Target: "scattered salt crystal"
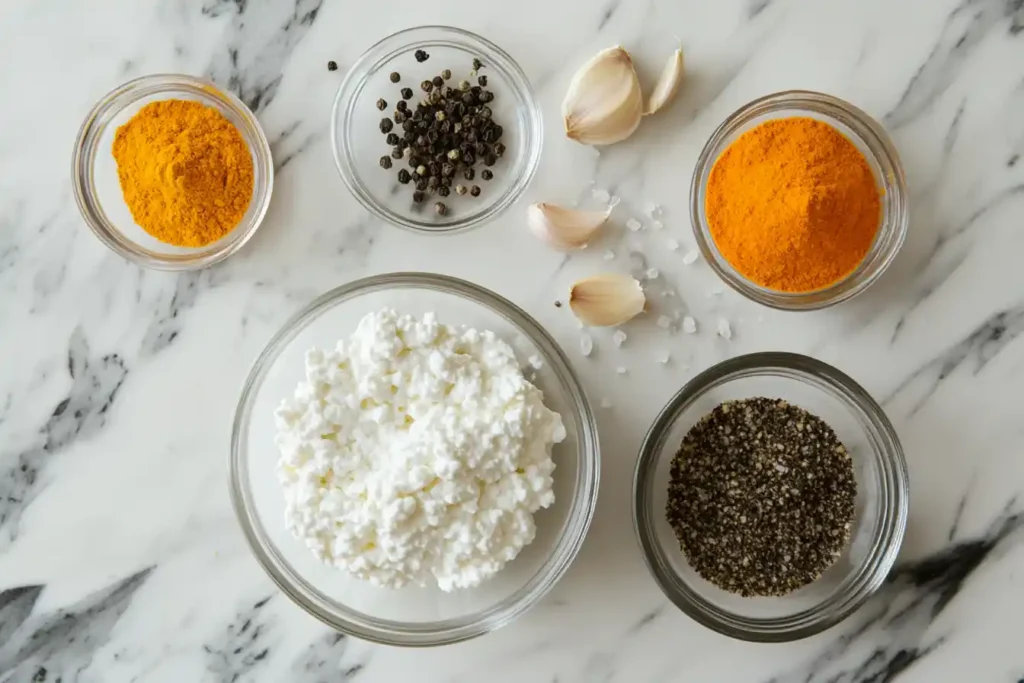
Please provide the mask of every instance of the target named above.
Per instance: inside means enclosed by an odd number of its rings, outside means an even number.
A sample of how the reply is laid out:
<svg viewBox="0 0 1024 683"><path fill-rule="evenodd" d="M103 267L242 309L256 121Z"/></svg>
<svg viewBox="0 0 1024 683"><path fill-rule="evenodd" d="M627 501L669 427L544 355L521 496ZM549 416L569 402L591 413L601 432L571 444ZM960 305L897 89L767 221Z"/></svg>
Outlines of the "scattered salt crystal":
<svg viewBox="0 0 1024 683"><path fill-rule="evenodd" d="M660 315L657 320L656 323L658 327L663 329L667 329L671 326L672 320L670 317L664 315Z"/></svg>
<svg viewBox="0 0 1024 683"><path fill-rule="evenodd" d="M580 338L580 342L579 344L581 353L586 357L591 355L593 349L593 341L589 334L583 334Z"/></svg>
<svg viewBox="0 0 1024 683"><path fill-rule="evenodd" d="M661 214L661 209L660 205L654 203L650 203L646 205L644 210L647 215L652 218L655 218Z"/></svg>
<svg viewBox="0 0 1024 683"><path fill-rule="evenodd" d="M645 274L647 279L652 280L659 278L660 273L658 269L653 267L646 270Z"/></svg>
<svg viewBox="0 0 1024 683"><path fill-rule="evenodd" d="M685 255L682 260L685 265L691 265L697 261L699 254L696 250L691 250Z"/></svg>
<svg viewBox="0 0 1024 683"><path fill-rule="evenodd" d="M658 363L663 364L667 364L670 359L670 354L667 352L662 352L656 359Z"/></svg>
<svg viewBox="0 0 1024 683"><path fill-rule="evenodd" d="M697 326L696 322L694 318L690 316L685 316L682 321L682 328L685 334L695 334L697 330Z"/></svg>
<svg viewBox="0 0 1024 683"><path fill-rule="evenodd" d="M627 372L627 370L624 366L620 366L616 368L616 370L617 374L621 375L625 375Z"/></svg>
<svg viewBox="0 0 1024 683"><path fill-rule="evenodd" d="M721 288L715 288L708 291L706 295L709 298L715 297L720 295L724 292Z"/></svg>
<svg viewBox="0 0 1024 683"><path fill-rule="evenodd" d="M663 229L664 225L660 220L654 220L651 225L654 230L659 230Z"/></svg>
<svg viewBox="0 0 1024 683"><path fill-rule="evenodd" d="M542 359L538 355L534 355L529 357L528 362L533 368L538 370L542 368L544 364Z"/></svg>
<svg viewBox="0 0 1024 683"><path fill-rule="evenodd" d="M674 297L676 294L674 290L665 290L662 294L668 297Z"/></svg>
<svg viewBox="0 0 1024 683"><path fill-rule="evenodd" d="M731 327L727 319L721 318L720 317L717 322L717 334L721 337L727 340L731 339L732 335Z"/></svg>
<svg viewBox="0 0 1024 683"><path fill-rule="evenodd" d="M624 342L626 341L627 337L626 333L620 330L616 330L612 336L612 340L616 347L621 347Z"/></svg>
<svg viewBox="0 0 1024 683"><path fill-rule="evenodd" d="M607 190L597 188L592 190L592 197L597 200L601 202L608 202L611 197Z"/></svg>
<svg viewBox="0 0 1024 683"><path fill-rule="evenodd" d="M610 250L606 250L603 255L603 257L605 261L609 261L613 260L617 257L616 256L614 252Z"/></svg>
<svg viewBox="0 0 1024 683"><path fill-rule="evenodd" d="M626 226L630 231L635 232L639 231L642 227L642 225L639 221L634 218L630 218L626 223Z"/></svg>
<svg viewBox="0 0 1024 683"><path fill-rule="evenodd" d="M681 247L678 241L674 239L670 239L666 241L666 245L671 251L676 251Z"/></svg>
<svg viewBox="0 0 1024 683"><path fill-rule="evenodd" d="M612 408L612 402L607 398L602 398L600 403L601 407L605 409L609 409Z"/></svg>

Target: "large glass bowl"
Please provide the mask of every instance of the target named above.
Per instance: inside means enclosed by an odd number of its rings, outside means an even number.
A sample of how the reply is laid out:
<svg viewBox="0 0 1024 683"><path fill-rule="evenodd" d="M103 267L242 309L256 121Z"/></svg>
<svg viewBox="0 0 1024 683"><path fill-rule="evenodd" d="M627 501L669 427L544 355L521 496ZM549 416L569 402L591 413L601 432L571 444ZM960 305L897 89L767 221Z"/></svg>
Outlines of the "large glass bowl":
<svg viewBox="0 0 1024 683"><path fill-rule="evenodd" d="M174 271L198 269L210 266L238 251L255 233L267 212L272 192L274 171L269 143L253 113L235 95L217 88L212 82L182 74L155 74L141 77L125 83L104 96L88 114L78 134L72 161L73 187L81 214L94 233L106 246L126 259L149 268ZM116 164L111 149L117 130L147 104L164 99L179 99L196 101L216 109L238 129L249 149L253 163L253 194L245 214L234 229L217 241L202 247L180 247L160 242L136 224L123 198Z"/></svg>
<svg viewBox="0 0 1024 683"><path fill-rule="evenodd" d="M387 644L414 646L438 645L469 639L508 624L538 601L569 567L582 543L593 514L598 489L599 451L595 419L579 382L556 342L526 313L498 295L470 283L440 275L417 273L397 273L372 277L346 284L319 297L291 320L271 340L255 363L242 391L233 427L230 461L231 494L235 510L255 556L281 590L298 605L333 628L364 639ZM284 528L284 498L275 470L279 454L275 444L274 410L304 376L304 355L310 347L333 348L338 339L349 336L363 315L386 307L414 315L435 311L440 322L492 330L512 346L533 383L543 391L545 404L562 415L568 438L553 449L555 504L536 513L537 538L497 575L474 589L445 593L436 588L379 589L324 564ZM527 359L539 355L542 367L534 369Z"/></svg>
<svg viewBox="0 0 1024 683"><path fill-rule="evenodd" d="M485 38L457 28L445 26L423 26L400 31L371 46L350 69L338 91L332 112L331 137L336 165L346 186L366 209L391 224L425 233L453 233L486 223L513 204L525 191L538 167L544 130L540 109L526 75L511 56ZM494 176L490 181L481 180L482 162L476 165L476 178L471 183L458 178L465 185L478 185L482 191L480 197L460 196L453 192L448 198L433 196L418 204L412 202L413 185L400 185L396 179L398 169L407 167L406 159L395 161L390 171L379 167L379 158L391 151L379 129L380 120L393 114L399 89L407 86L415 92L411 107L424 95L418 84L445 69L452 70L451 87L464 77L476 84L468 75L475 57L485 64L479 74L488 76L488 87L496 96L488 106L504 131L501 141L508 150L493 168ZM439 199L452 209L444 216L438 216L433 207ZM419 64L413 54L422 48L431 56ZM389 81L390 72L398 72L402 78L398 84ZM383 98L389 106L382 112L374 104Z"/></svg>
<svg viewBox="0 0 1024 683"><path fill-rule="evenodd" d="M691 185L691 220L697 244L709 265L726 284L749 299L777 309L798 311L824 308L844 301L862 292L878 279L893 261L904 241L909 224L909 203L904 172L897 150L883 127L864 111L836 97L811 91L784 91L749 102L728 117L709 138L697 161ZM769 120L788 117L810 117L832 125L863 153L881 194L881 212L879 228L871 247L857 268L840 280L824 288L807 292L786 292L769 289L751 281L736 270L720 253L712 237L705 209L708 182L715 163L728 146L744 133Z"/></svg>
<svg viewBox="0 0 1024 683"><path fill-rule="evenodd" d="M737 639L771 642L794 640L816 634L849 616L882 585L896 558L905 531L909 502L908 470L897 435L880 406L851 378L821 361L792 353L756 353L727 360L698 375L679 391L657 417L642 443L634 478L634 526L649 569L663 592L677 607L703 625ZM781 398L818 416L830 425L851 454L858 488L851 539L838 561L817 580L783 597L742 597L722 590L700 577L689 564L665 515L671 464L685 434L701 418L724 401L755 397Z"/></svg>

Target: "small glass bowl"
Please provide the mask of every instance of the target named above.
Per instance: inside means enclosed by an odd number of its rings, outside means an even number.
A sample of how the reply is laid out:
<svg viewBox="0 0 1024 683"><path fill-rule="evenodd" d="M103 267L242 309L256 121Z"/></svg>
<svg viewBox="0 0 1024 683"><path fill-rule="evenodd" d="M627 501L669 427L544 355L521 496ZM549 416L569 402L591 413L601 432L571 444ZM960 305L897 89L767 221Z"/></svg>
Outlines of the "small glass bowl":
<svg viewBox="0 0 1024 683"><path fill-rule="evenodd" d="M710 266L726 284L749 299L773 308L785 310L812 310L828 307L857 295L877 280L894 259L905 238L909 220L907 191L903 169L896 149L882 126L862 110L836 97L816 92L794 90L777 93L750 102L728 117L710 137L697 161L691 185L691 219L697 244ZM768 289L745 278L720 253L711 235L705 211L707 184L714 164L727 147L745 132L768 120L790 117L810 117L830 124L848 138L864 155L881 191L882 215L879 229L873 244L859 266L844 278L822 289L796 293Z"/></svg>
<svg viewBox="0 0 1024 683"><path fill-rule="evenodd" d="M648 566L659 587L678 608L703 625L728 636L748 641L783 642L811 636L841 621L865 602L882 584L896 559L907 523L909 487L908 470L897 435L880 406L848 376L820 361L792 353L756 353L727 360L698 375L679 391L657 417L642 443L633 482L633 525ZM665 515L671 463L684 436L695 423L723 401L761 396L782 399L825 419L852 455L858 490L850 542L837 562L813 583L782 597L742 597L722 590L697 575L690 566Z"/></svg>
<svg viewBox="0 0 1024 683"><path fill-rule="evenodd" d="M541 113L531 85L518 64L499 47L474 33L447 26L424 26L400 31L371 46L352 66L337 93L332 114L331 140L337 169L346 185L365 208L383 220L408 229L430 233L450 233L468 229L492 219L518 200L531 181L540 161L543 133ZM453 191L448 198L432 196L418 205L411 200L413 186L398 184L397 170L408 167L405 159L395 160L390 170L380 168L379 159L392 151L379 129L380 120L392 115L401 88L408 87L416 93L409 102L411 109L425 95L419 84L438 75L443 68L453 71L447 85L454 87L464 78L476 86L476 78L468 75L475 57L485 64L479 73L488 77L488 87L496 96L490 104L494 120L505 130L501 140L507 151L493 168L494 178L488 182L480 179L483 163L476 164L476 178L470 182L457 175L455 181L467 186L478 185L482 191L480 197L459 196ZM437 215L433 204L440 199L451 209L446 216ZM416 62L413 53L423 48L430 56L426 62ZM399 72L402 81L393 84L389 79L390 72ZM375 106L377 99L384 99L389 106L382 112ZM396 124L394 132L401 134L401 126Z"/></svg>
<svg viewBox="0 0 1024 683"><path fill-rule="evenodd" d="M240 249L256 232L268 208L273 186L273 166L269 144L255 116L236 96L220 90L208 81L182 74L156 74L134 79L105 95L88 114L78 134L72 161L73 184L78 206L87 224L106 246L130 261L154 269L176 271L205 268L226 258ZM254 171L253 194L247 211L237 226L220 240L200 248L178 247L159 241L136 224L123 198L115 162L111 150L117 129L149 103L166 99L181 99L197 101L217 109L238 128L252 155Z"/></svg>
<svg viewBox="0 0 1024 683"><path fill-rule="evenodd" d="M595 419L579 381L556 342L530 316L510 302L476 285L445 276L421 273L391 273L355 281L324 294L299 313L274 336L255 363L244 386L234 421L230 460L231 500L254 555L277 585L295 603L331 627L366 640L392 645L433 646L470 639L511 623L545 595L568 568L580 548L595 510L599 475L599 446ZM541 368L527 370L527 377L544 392L544 404L562 415L568 438L553 448L555 504L536 513L537 537L514 561L476 588L446 593L435 587L407 587L395 590L375 587L323 563L284 527L285 499L275 471L279 453L275 445L274 410L304 376L304 356L309 347L330 348L350 333L365 314L387 307L409 314L436 312L440 322L492 330L512 346L522 363L534 355L542 358Z"/></svg>

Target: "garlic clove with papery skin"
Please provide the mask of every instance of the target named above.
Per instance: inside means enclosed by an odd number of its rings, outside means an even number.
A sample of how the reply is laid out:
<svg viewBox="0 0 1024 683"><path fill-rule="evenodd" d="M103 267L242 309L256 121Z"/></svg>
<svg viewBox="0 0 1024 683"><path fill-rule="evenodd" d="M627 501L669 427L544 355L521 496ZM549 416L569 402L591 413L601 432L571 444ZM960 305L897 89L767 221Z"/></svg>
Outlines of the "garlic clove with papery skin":
<svg viewBox="0 0 1024 683"><path fill-rule="evenodd" d="M601 51L581 67L574 75L562 106L562 111L566 133L569 138L588 145L607 145L626 139L637 129L643 114L643 98L638 78L630 56L620 45Z"/></svg>
<svg viewBox="0 0 1024 683"><path fill-rule="evenodd" d="M640 283L630 276L618 274L603 274L577 281L570 289L569 304L576 317L588 325L602 327L619 325L633 318L645 309L646 299Z"/></svg>
<svg viewBox="0 0 1024 683"><path fill-rule="evenodd" d="M670 57L663 70L649 98L643 115L652 115L667 105L674 97L682 80L684 72L684 62L682 48L677 48Z"/></svg>
<svg viewBox="0 0 1024 683"><path fill-rule="evenodd" d="M529 205L527 212L528 224L534 235L559 249L568 250L583 248L594 237L610 215L611 209L600 211L589 211L572 209L542 202Z"/></svg>

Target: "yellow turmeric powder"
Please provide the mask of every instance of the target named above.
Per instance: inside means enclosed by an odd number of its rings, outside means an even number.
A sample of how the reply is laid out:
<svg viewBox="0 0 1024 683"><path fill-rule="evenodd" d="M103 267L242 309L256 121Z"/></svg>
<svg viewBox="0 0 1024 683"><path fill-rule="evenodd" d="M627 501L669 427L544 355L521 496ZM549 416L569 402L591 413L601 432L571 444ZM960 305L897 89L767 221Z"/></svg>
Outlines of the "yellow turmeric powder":
<svg viewBox="0 0 1024 683"><path fill-rule="evenodd" d="M175 246L200 247L216 241L234 229L245 214L251 199L253 188L253 164L249 149L238 129L215 108L193 101L171 99L153 102L143 107L126 123L118 128L112 147L123 196L136 223L156 239Z"/></svg>
<svg viewBox="0 0 1024 683"><path fill-rule="evenodd" d="M708 182L705 210L712 237L721 255L746 278L766 288L788 292L806 292L824 288L844 278L858 266L871 248L881 221L881 195L870 166L855 145L830 124L803 116L767 121L741 135L717 158Z"/></svg>

